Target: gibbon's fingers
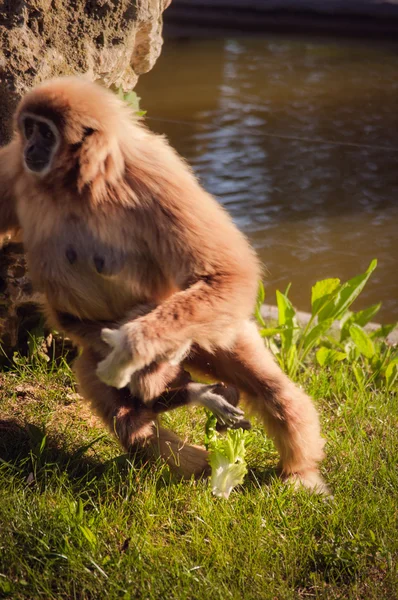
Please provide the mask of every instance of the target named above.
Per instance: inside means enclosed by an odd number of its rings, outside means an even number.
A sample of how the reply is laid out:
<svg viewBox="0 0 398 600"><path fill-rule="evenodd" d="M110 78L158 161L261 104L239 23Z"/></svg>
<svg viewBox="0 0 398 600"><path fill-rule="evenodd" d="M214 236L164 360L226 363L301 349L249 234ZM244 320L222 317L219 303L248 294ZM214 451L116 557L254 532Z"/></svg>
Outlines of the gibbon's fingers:
<svg viewBox="0 0 398 600"><path fill-rule="evenodd" d="M117 329L102 328L101 333L101 339L106 343L113 348L115 348L121 344L121 340L122 336L121 332Z"/></svg>
<svg viewBox="0 0 398 600"><path fill-rule="evenodd" d="M116 348L103 360L99 363L96 372L99 379L108 385L119 389L126 387L129 383L133 374L140 370L145 366L142 361L131 359L124 351L119 348Z"/></svg>

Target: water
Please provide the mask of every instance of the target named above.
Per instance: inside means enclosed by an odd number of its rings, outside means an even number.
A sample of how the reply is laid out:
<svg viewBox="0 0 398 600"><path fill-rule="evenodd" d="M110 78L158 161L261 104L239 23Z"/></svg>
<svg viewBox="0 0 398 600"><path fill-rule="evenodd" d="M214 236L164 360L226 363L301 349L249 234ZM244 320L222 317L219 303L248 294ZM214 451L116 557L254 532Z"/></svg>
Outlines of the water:
<svg viewBox="0 0 398 600"><path fill-rule="evenodd" d="M246 233L266 266L266 301L275 304L275 289L283 290L292 281L290 296L298 309L309 310L311 285L318 279L337 276L345 280L365 270L372 258L378 258L379 265L356 307L361 308L380 301L384 303L378 319L387 323L398 318L398 47L393 45L266 38L166 40L161 57L152 72L141 77L137 90L151 128L168 136L172 144L192 164L202 183L228 210L238 227Z"/></svg>

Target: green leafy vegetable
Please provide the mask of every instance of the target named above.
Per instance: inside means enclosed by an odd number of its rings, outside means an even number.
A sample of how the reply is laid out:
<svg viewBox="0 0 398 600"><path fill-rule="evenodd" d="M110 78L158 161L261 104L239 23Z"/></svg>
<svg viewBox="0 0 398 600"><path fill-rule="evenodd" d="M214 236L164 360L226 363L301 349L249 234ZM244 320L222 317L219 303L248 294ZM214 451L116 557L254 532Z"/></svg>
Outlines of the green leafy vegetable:
<svg viewBox="0 0 398 600"><path fill-rule="evenodd" d="M381 378L385 378L390 390L395 385L398 367L389 362L394 358L385 339L397 324L382 325L375 331L369 333L363 329L375 316L381 308L380 302L356 313L351 310L352 305L364 288L377 265L377 260L372 260L367 270L344 283L335 277L319 281L312 287L311 302L312 312L305 325L298 322L296 310L288 297L289 288L283 293L278 290L276 294L278 309L278 324L266 323L257 316L262 313L260 303L265 295L261 286L255 314L259 323L261 336L267 339L268 346L274 354L282 367L291 377L296 378L299 369L305 368L311 353L315 351L318 364L323 367L330 367L345 359L357 367L353 372L358 382L379 385ZM339 321L340 335L338 335L337 321Z"/></svg>
<svg viewBox="0 0 398 600"><path fill-rule="evenodd" d="M140 98L134 91L124 92L122 87L119 87L116 92L119 98L126 102L134 111L138 116L144 116L147 112L140 109Z"/></svg>
<svg viewBox="0 0 398 600"><path fill-rule="evenodd" d="M245 445L245 440L246 432L241 429L232 430L228 430L225 436L219 436L215 429L216 418L210 413L206 425L206 435L205 439L206 445L210 452L209 461L212 471L211 478L211 482L212 493L216 496L228 499L233 488L243 483L244 477L247 472L247 467L245 459L246 450Z"/></svg>

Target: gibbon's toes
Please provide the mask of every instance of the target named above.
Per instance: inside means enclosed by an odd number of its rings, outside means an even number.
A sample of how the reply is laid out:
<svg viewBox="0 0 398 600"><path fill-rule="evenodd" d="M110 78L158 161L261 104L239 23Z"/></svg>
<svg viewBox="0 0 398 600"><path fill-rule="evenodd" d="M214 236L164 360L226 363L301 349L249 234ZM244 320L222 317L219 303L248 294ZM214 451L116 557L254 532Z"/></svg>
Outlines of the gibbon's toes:
<svg viewBox="0 0 398 600"><path fill-rule="evenodd" d="M183 450L182 448L178 455L169 458L168 463L175 475L184 479L190 479L192 476L196 479L209 477L211 474L211 468L208 459L208 453L204 448L194 445L186 445Z"/></svg>
<svg viewBox="0 0 398 600"><path fill-rule="evenodd" d="M219 422L230 427L240 427L239 423L245 421L243 411L239 408L234 406L226 401L224 397L211 391L207 391L200 396L199 403L207 408L216 415Z"/></svg>
<svg viewBox="0 0 398 600"><path fill-rule="evenodd" d="M188 444L183 441L172 432L159 426L156 436L149 440L148 450L156 456L162 457L168 464L172 472L178 477L185 479L190 479L193 475L195 478L208 477L211 473L211 468L208 461L209 452L206 449L200 446Z"/></svg>
<svg viewBox="0 0 398 600"><path fill-rule="evenodd" d="M232 385L227 385L221 382L211 385L211 391L223 397L232 405L236 407L239 403L240 395L238 388Z"/></svg>
<svg viewBox="0 0 398 600"><path fill-rule="evenodd" d="M282 475L282 479L287 483L291 484L296 489L300 489L300 487L304 487L310 490L315 493L319 494L332 499L333 497L327 485L322 478L318 470L314 470L302 471L304 472L293 473L289 475Z"/></svg>
<svg viewBox="0 0 398 600"><path fill-rule="evenodd" d="M251 422L248 420L243 418L243 419L238 420L231 425L227 425L218 420L217 419L216 427L216 431L220 433L222 433L228 430L229 429L237 429L250 430L252 426L251 427Z"/></svg>

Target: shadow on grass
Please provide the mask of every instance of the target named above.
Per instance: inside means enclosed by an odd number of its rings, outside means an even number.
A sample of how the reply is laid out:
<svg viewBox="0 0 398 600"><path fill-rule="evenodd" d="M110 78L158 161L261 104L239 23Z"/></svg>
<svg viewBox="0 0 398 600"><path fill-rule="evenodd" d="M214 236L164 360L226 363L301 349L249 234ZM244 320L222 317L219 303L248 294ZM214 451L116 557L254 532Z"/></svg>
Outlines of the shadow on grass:
<svg viewBox="0 0 398 600"><path fill-rule="evenodd" d="M153 475L154 471L157 467L157 462L149 461L143 452L138 450L127 454L122 454L107 460L98 459L92 456L84 456L87 451L106 435L106 433L73 451L69 450L62 436L57 437L46 434L44 430L33 424L28 423L23 426L13 419L0 420L0 464L9 469L14 475L23 480L29 485L45 486L49 479L60 477L66 478L71 488L80 495L98 493L98 489L102 484L106 486L110 476L114 482L115 487L122 483L133 470L137 478ZM156 484L158 488L172 484L173 480L168 471L163 468L161 463Z"/></svg>
<svg viewBox="0 0 398 600"><path fill-rule="evenodd" d="M143 450L138 450L109 459L103 459L85 454L108 434L103 434L72 451L62 435L50 435L43 429L32 423L21 424L13 419L0 419L0 465L9 469L12 474L29 485L44 489L50 480L62 477L76 494L88 497L99 492L102 485L109 490L109 479L115 490L133 475L137 485L149 477L155 484L157 490L177 484L182 481L170 472L161 459L156 460L148 459ZM255 466L249 469L244 486L247 490L268 487L279 479L278 472L275 468Z"/></svg>
<svg viewBox="0 0 398 600"><path fill-rule="evenodd" d="M258 488L267 487L273 484L275 481L280 479L278 469L269 467L264 469L260 467L249 468L245 481L245 487L249 486Z"/></svg>

